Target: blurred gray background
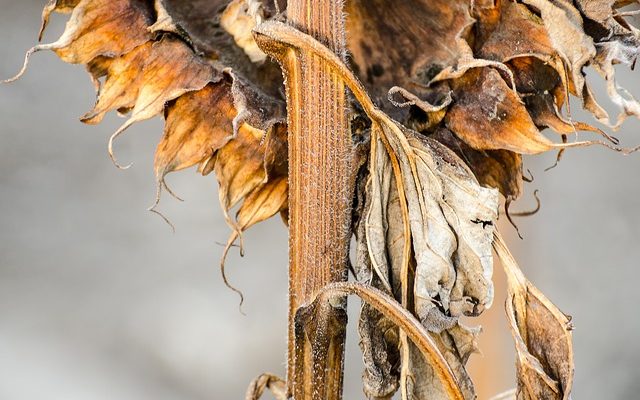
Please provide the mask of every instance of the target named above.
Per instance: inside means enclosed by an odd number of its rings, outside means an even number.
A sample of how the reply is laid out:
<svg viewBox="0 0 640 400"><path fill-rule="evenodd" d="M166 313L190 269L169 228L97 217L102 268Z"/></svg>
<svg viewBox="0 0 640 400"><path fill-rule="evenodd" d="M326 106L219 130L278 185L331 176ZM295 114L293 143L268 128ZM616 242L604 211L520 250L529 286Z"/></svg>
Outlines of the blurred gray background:
<svg viewBox="0 0 640 400"><path fill-rule="evenodd" d="M22 81L0 87L0 400L205 399L241 399L251 378L266 370L283 376L286 344L287 231L278 218L258 225L246 233L246 256L242 259L233 250L227 264L230 281L245 292L245 317L238 312L238 297L223 286L217 264L229 232L218 204L215 177L199 177L191 170L167 178L184 203L165 196L160 206L178 228L175 235L159 217L145 211L155 197L151 158L163 128L160 117L134 126L115 146L120 161L136 163L124 173L114 167L106 154L106 139L124 121L112 114L99 126L82 125L77 118L92 107L95 94L83 68L64 64L51 53L37 53ZM576 373L574 399L637 399L640 392L640 313L636 304L640 271L640 153L626 157L602 148L569 150L558 168L545 173L544 169L553 163L554 153L527 159L536 181L527 185L527 194L513 209L527 209L535 205L530 192L539 188L543 207L536 216L518 221L525 240L519 241L510 226L502 224L513 250L530 279L564 311L574 316ZM495 305L484 317L483 355L474 357L472 367L482 400L513 386L513 348L503 316L504 293L499 282ZM20 67L24 52L35 43L43 0L16 1L0 0L0 79L12 76ZM345 399L363 399L360 384L361 363L355 335L349 334ZM628 147L640 143L639 122L631 119L617 135ZM640 96L639 74L621 70L620 79L634 93ZM65 17L55 17L45 40L52 41L61 33ZM355 322L359 301L351 300L351 320ZM502 270L496 265L496 280L503 281ZM604 85L596 78L596 87L602 96ZM575 118L591 119L574 111Z"/></svg>

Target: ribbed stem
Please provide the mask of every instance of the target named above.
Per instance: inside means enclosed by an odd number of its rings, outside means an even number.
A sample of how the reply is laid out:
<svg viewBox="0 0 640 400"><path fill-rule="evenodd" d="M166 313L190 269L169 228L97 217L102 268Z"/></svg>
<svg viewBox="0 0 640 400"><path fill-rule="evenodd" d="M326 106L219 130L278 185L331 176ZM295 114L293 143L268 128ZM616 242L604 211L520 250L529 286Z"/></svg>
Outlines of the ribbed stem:
<svg viewBox="0 0 640 400"><path fill-rule="evenodd" d="M319 335L315 341L327 339L325 345L315 346L307 338L302 348L295 348L295 314L299 307L310 302L319 289L329 283L347 280L347 263L353 194L352 175L352 146L346 113L345 88L343 83L320 58L308 53L302 53L297 64L297 72L288 75L289 166L290 260L289 272L290 313L288 383L295 400L341 400L342 394L345 319L318 321L312 327L319 332L306 332L307 336ZM319 40L342 58L344 53L344 28L342 0L289 0L287 10L289 23ZM340 326L336 329L336 320Z"/></svg>

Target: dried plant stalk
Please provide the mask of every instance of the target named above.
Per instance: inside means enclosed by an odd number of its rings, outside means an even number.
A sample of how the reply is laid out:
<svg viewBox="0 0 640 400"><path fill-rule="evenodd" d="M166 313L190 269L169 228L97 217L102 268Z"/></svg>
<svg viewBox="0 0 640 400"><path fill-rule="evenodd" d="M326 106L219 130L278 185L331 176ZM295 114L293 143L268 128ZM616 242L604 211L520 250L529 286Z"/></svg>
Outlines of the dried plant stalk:
<svg viewBox="0 0 640 400"><path fill-rule="evenodd" d="M324 61L310 52L290 51L282 60L287 101L287 119L289 131L289 258L289 314L288 379L289 387L295 399L340 399L342 395L343 365L345 328L319 324L313 328L327 337L322 349L314 349L310 340L295 344L294 318L298 308L311 301L317 291L328 283L346 280L351 219L351 207L354 187L352 168L352 145L347 122L344 84ZM344 25L341 1L319 0L312 4L302 0L288 1L287 15L291 24L321 41L336 54L344 54ZM304 347L296 349L294 345Z"/></svg>

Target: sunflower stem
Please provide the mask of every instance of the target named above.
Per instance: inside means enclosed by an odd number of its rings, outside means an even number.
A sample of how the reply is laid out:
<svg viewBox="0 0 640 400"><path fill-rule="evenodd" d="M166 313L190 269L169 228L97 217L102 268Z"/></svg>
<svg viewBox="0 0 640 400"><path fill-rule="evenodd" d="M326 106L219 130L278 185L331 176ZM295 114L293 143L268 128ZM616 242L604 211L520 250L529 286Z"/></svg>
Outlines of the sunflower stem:
<svg viewBox="0 0 640 400"><path fill-rule="evenodd" d="M308 52L296 54L291 62L294 69L287 74L287 96L289 139L289 223L290 229L289 300L289 335L287 380L290 392L296 400L338 400L342 398L343 368L346 316L346 301L321 307L321 311L305 319L295 315L299 309L313 300L317 292L328 283L346 281L349 244L351 233L351 210L353 195L353 151L347 116L344 83L321 58ZM287 10L288 22L298 29L311 35L344 59L345 36L342 0L289 0Z"/></svg>

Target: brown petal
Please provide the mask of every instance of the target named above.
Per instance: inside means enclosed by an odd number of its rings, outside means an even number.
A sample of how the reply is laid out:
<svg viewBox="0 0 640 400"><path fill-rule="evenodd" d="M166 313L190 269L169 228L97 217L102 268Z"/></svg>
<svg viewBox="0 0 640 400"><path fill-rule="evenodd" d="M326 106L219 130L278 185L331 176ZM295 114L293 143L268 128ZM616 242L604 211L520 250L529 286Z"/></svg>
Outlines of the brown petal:
<svg viewBox="0 0 640 400"><path fill-rule="evenodd" d="M565 64L577 94L581 93L584 83L583 67L595 56L596 52L592 38L585 34L581 15L570 2L565 1L557 2L550 2L546 0L524 0L524 3L537 9L540 13L552 45Z"/></svg>
<svg viewBox="0 0 640 400"><path fill-rule="evenodd" d="M238 212L236 217L239 229L244 230L255 224L267 219L279 212L287 208L288 196L288 181L286 176L282 176L268 181L260 185L245 197L244 201Z"/></svg>
<svg viewBox="0 0 640 400"><path fill-rule="evenodd" d="M48 24L50 16L53 12L64 13L64 14L69 13L77 6L80 0L50 0L45 6L42 13L42 20L41 27L39 33L38 40L40 41Z"/></svg>
<svg viewBox="0 0 640 400"><path fill-rule="evenodd" d="M507 85L497 71L491 68L471 69L462 79L455 81L455 89L454 102L445 118L446 126L473 148L480 150L494 150L503 149L525 154L533 154L542 152L553 148L553 143L545 137L540 134L529 114L517 95Z"/></svg>
<svg viewBox="0 0 640 400"><path fill-rule="evenodd" d="M232 0L225 10L220 19L220 24L228 33L232 35L236 43L254 63L263 63L266 59L266 54L259 49L253 38L252 31L257 24L261 23L264 18L264 10L261 2L256 0Z"/></svg>
<svg viewBox="0 0 640 400"><path fill-rule="evenodd" d="M216 74L214 68L198 58L189 47L180 40L167 36L156 42L148 42L123 56L115 59L110 62L107 69L107 76L104 86L99 94L97 102L93 109L82 118L83 122L92 124L99 123L107 112L123 108L133 108L132 119L139 120L146 119L158 114L163 110L165 102L172 100L190 91L202 89L207 83L215 79Z"/></svg>
<svg viewBox="0 0 640 400"><path fill-rule="evenodd" d="M243 49L237 45L233 37L222 25L221 18L231 0L193 0L189 1L177 0L159 0L171 19L189 39L198 51L203 53L206 58L217 61L225 66L233 68L235 73L242 76L261 88L265 92L274 97L279 97L282 86L282 75L276 63L268 59L260 64L254 64ZM271 16L275 13L270 7L273 2L262 1L265 19Z"/></svg>
<svg viewBox="0 0 640 400"><path fill-rule="evenodd" d="M146 1L140 0L84 0L79 2L65 1L56 6L56 10L70 11L74 3L78 3L73 9L72 14L63 34L58 41L50 44L36 46L36 50L52 49L64 62L85 64L99 56L117 57L150 40L151 36L146 28L153 23L153 11ZM126 31L126 35L121 34Z"/></svg>
<svg viewBox="0 0 640 400"><path fill-rule="evenodd" d="M539 55L549 59L555 52L544 26L542 19L531 12L525 5L509 1L501 1L501 14L499 23L480 47L478 56L484 58L505 62L517 57L535 55Z"/></svg>
<svg viewBox="0 0 640 400"><path fill-rule="evenodd" d="M219 196L223 210L227 211L261 184L266 182L267 178L263 163L265 152L265 146L261 143L264 136L264 132L245 124L240 129L235 137L230 141L215 154L215 165L213 170L220 185Z"/></svg>
<svg viewBox="0 0 640 400"><path fill-rule="evenodd" d="M402 1L386 0L348 0L346 6L348 39L348 47L352 57L355 70L376 100L383 100L391 86L402 86L414 91L416 82L426 84L443 69L455 63L462 53L458 48L458 39L466 27L473 23L468 11L469 5L467 0L439 0L435 1L419 0ZM418 23L409 23L409 21L421 21Z"/></svg>
<svg viewBox="0 0 640 400"><path fill-rule="evenodd" d="M156 175L159 179L167 173L187 168L200 163L210 157L233 137L232 121L236 114L231 93L231 84L224 80L214 83L210 83L201 90L188 93L180 97L167 107L166 114L165 133L157 148L154 163Z"/></svg>
<svg viewBox="0 0 640 400"><path fill-rule="evenodd" d="M257 143L257 147L264 147L264 154L262 162L266 180L254 189L246 196L242 205L238 211L236 218L238 224L238 228L242 231L257 223L269 218L279 212L284 212L288 207L288 163L287 133L285 125L278 123L267 129L266 136L261 138L261 142Z"/></svg>

